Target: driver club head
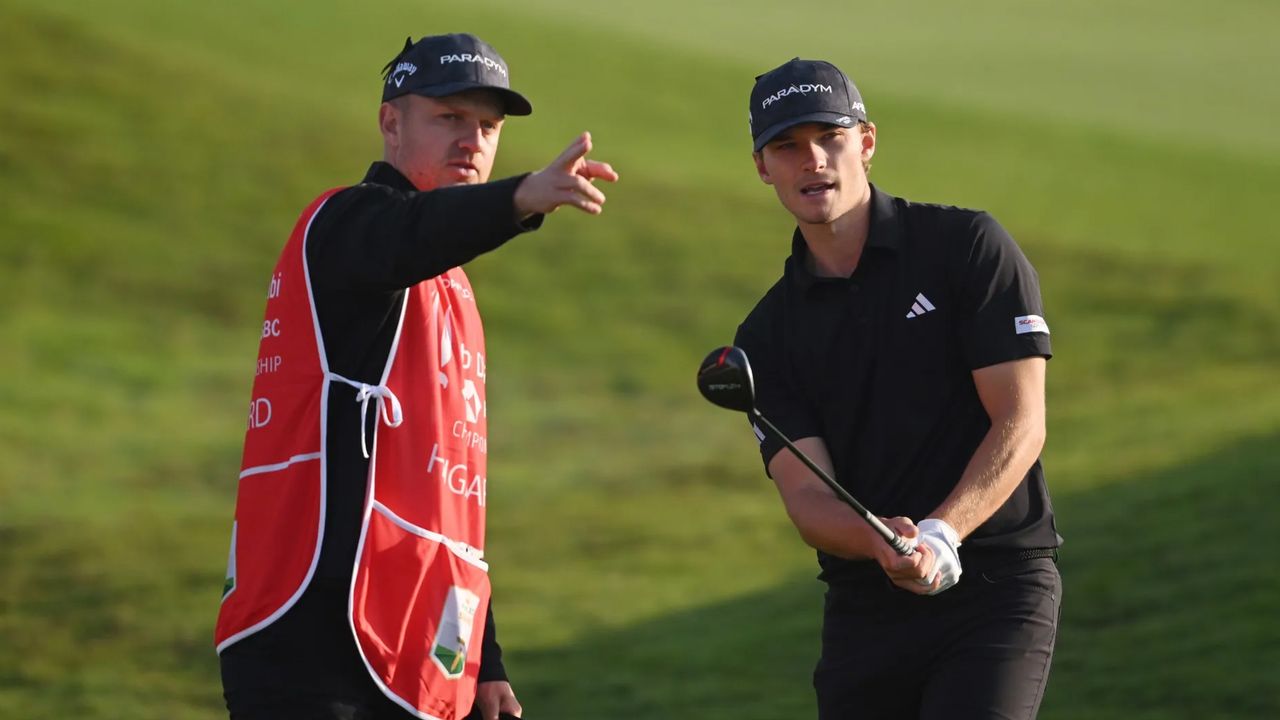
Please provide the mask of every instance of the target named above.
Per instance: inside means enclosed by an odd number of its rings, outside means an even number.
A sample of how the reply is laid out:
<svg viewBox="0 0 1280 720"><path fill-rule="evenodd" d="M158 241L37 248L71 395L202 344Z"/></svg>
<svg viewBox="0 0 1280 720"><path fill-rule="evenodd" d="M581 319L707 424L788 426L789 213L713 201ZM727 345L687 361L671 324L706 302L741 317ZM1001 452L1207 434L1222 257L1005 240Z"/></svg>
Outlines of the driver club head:
<svg viewBox="0 0 1280 720"><path fill-rule="evenodd" d="M754 411L754 388L750 364L744 351L735 346L725 346L712 351L701 364L697 376L698 389L705 398L712 403L723 408L747 413Z"/></svg>

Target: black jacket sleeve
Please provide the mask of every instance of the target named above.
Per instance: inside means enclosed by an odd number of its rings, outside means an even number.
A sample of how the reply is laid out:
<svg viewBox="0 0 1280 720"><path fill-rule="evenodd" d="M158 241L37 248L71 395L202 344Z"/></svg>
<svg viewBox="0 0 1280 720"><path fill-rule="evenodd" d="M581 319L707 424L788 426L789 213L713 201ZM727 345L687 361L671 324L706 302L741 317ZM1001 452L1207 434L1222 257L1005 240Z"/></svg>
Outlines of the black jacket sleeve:
<svg viewBox="0 0 1280 720"><path fill-rule="evenodd" d="M492 602L490 602L486 618L481 651L481 658L478 678L478 682L504 681L508 679L502 659L502 650L496 639L496 628L492 608Z"/></svg>
<svg viewBox="0 0 1280 720"><path fill-rule="evenodd" d="M516 235L539 227L543 216L537 215L522 224L515 218L514 193L524 175L477 185L456 186L423 192L402 190L381 184L365 183L348 188L332 196L319 211L308 234L308 258L313 284L388 292L403 289L456 267L498 247Z"/></svg>

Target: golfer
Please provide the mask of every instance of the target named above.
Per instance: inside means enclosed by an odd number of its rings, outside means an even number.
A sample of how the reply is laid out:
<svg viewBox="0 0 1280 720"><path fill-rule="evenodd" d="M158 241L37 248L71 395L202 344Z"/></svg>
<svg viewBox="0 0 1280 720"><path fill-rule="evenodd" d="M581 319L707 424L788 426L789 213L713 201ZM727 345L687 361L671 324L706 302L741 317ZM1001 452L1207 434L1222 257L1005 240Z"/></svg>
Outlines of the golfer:
<svg viewBox="0 0 1280 720"><path fill-rule="evenodd" d="M495 632L485 554L488 364L475 291L460 265L543 223L543 215L565 204L598 215L606 198L591 181L618 179L610 165L585 159L593 144L585 132L541 172L488 182L506 117L531 114L530 102L509 87L509 66L493 48L475 36L455 33L412 41L387 65L378 120L385 152L357 185L325 191L302 212L270 279L246 434L226 583L216 630L226 702L232 718L485 718L522 714L507 678Z"/></svg>
<svg viewBox="0 0 1280 720"><path fill-rule="evenodd" d="M867 181L877 136L857 89L845 74L828 62L795 59L757 78L749 100L755 168L797 223L782 276L740 325L735 342L751 358L759 410L895 531L917 545L913 555L900 556L773 436L756 431L767 470L803 540L816 549L826 591L821 654L813 677L821 720L888 718L1033 718L1040 704L1053 653L1061 590L1056 561L1059 538L1039 458L1045 435L1045 371L1051 348L1035 272L1009 234L986 212L912 202L887 194Z"/></svg>

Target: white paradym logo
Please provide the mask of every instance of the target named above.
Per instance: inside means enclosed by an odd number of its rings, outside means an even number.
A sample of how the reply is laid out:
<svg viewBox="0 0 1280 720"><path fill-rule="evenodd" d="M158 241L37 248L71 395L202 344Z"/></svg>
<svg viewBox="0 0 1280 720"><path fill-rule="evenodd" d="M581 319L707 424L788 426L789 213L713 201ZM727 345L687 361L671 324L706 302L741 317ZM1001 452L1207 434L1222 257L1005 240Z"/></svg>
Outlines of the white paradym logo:
<svg viewBox="0 0 1280 720"><path fill-rule="evenodd" d="M843 125L852 125L852 119L847 116L843 116L837 121Z"/></svg>
<svg viewBox="0 0 1280 720"><path fill-rule="evenodd" d="M771 104L793 94L797 94L806 95L812 93L832 93L834 89L830 85L806 83L798 85L794 84L779 90L767 97L762 102L762 109L767 108Z"/></svg>
<svg viewBox="0 0 1280 720"><path fill-rule="evenodd" d="M864 104L860 101L851 103L851 109L861 111L864 115L866 112Z"/></svg>
<svg viewBox="0 0 1280 720"><path fill-rule="evenodd" d="M399 62L396 66L388 78L388 83L394 83L397 87L401 87L404 80L409 76L413 75L418 69L415 64L408 62Z"/></svg>
<svg viewBox="0 0 1280 720"><path fill-rule="evenodd" d="M507 77L507 69L501 64L480 54L462 53L460 54L441 55L439 60L442 65L457 62L463 62L478 63L483 65L489 69L496 69L503 77Z"/></svg>

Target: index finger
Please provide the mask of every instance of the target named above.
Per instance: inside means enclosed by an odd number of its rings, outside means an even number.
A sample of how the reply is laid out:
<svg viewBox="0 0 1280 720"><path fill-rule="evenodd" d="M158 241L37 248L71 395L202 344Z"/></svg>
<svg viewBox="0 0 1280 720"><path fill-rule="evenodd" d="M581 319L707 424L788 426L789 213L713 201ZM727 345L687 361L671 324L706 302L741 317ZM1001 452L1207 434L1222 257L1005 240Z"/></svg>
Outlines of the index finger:
<svg viewBox="0 0 1280 720"><path fill-rule="evenodd" d="M578 160L584 157L591 150L591 138L589 132L583 132L552 162L551 166L559 168L567 172L571 171Z"/></svg>
<svg viewBox="0 0 1280 720"><path fill-rule="evenodd" d="M602 179L611 182L616 182L619 178L619 176L608 163L591 160L586 160L581 168L580 167L577 173L590 180L597 179Z"/></svg>
<svg viewBox="0 0 1280 720"><path fill-rule="evenodd" d="M930 567L934 559L931 548L925 544L920 544L915 549L913 553L905 556L893 554L890 565L886 570L890 575L905 577L918 577L924 574L922 568Z"/></svg>

